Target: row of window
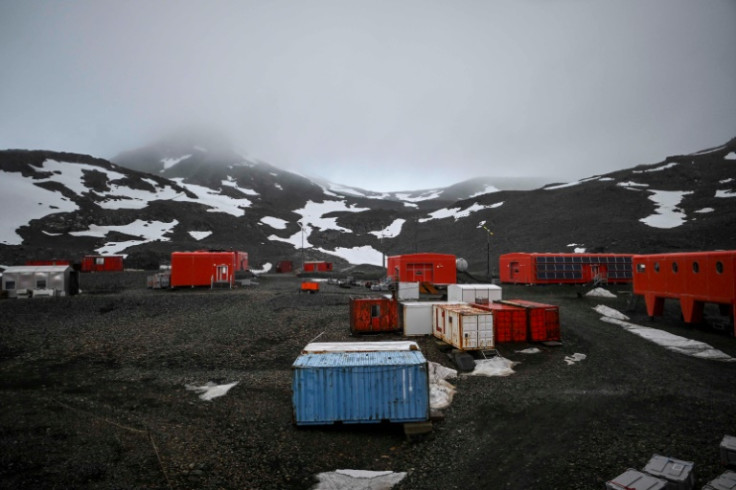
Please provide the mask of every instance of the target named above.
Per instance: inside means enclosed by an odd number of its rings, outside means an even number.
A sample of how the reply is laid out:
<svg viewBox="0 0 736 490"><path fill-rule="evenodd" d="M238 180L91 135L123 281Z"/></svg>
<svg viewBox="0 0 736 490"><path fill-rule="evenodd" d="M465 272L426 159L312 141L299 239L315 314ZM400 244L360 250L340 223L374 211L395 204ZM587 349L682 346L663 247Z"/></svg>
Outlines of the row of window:
<svg viewBox="0 0 736 490"><path fill-rule="evenodd" d="M717 261L715 264L715 269L718 274L722 274L724 271L724 267L722 261ZM700 266L697 261L693 261L691 265L692 272L696 274L700 272ZM646 263L638 263L636 267L637 273L644 273L646 270ZM678 262L674 261L671 264L671 268L673 273L679 273L679 267ZM661 268L659 262L655 262L653 266L653 270L657 273L659 273Z"/></svg>
<svg viewBox="0 0 736 490"><path fill-rule="evenodd" d="M45 279L38 279L36 282L36 289L46 289L47 285L47 283ZM12 290L16 289L16 285L15 281L11 280L7 280L5 283L5 289L8 290Z"/></svg>
<svg viewBox="0 0 736 490"><path fill-rule="evenodd" d="M569 256L536 256L536 263L589 263L598 264L631 263L631 256L582 256L573 255Z"/></svg>

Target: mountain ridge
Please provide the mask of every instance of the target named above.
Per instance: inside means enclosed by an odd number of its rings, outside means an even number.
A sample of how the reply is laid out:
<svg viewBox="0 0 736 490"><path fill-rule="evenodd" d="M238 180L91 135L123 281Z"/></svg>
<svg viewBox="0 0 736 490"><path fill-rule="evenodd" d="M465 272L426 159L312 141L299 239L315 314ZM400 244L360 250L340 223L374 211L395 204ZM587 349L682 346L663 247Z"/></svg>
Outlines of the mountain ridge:
<svg viewBox="0 0 736 490"><path fill-rule="evenodd" d="M470 179L442 189L381 193L316 181L262 162L250 161L236 154L204 148L177 162L166 164L172 153L135 150L114 162L87 155L39 150L0 150L1 185L5 211L0 229L0 264L10 265L32 259L75 257L90 253L124 253L129 267L154 267L167 261L171 251L210 248L247 250L255 270L267 270L280 260L323 259L333 261L338 269L365 263L380 265L384 255L428 251L464 256L475 273L490 270L500 254L515 251L567 251L578 250L641 253L724 248L733 248L736 238L732 225L736 220L736 137L721 146L685 155L667 156L662 162L641 165L562 184L550 184L531 190L501 190L484 180ZM149 171L124 167L121 162Z"/></svg>

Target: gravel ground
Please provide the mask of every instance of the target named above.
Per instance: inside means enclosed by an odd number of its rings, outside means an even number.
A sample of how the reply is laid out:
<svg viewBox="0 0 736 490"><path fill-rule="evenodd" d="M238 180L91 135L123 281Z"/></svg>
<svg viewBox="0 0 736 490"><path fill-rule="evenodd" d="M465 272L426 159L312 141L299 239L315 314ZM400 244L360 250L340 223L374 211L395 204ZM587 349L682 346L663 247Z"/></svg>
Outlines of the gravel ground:
<svg viewBox="0 0 736 490"><path fill-rule="evenodd" d="M154 291L145 289L145 272L85 275L80 280L84 293L70 298L0 301L0 445L0 480L4 488L201 488L306 489L315 485L317 473L345 469L407 471L407 476L395 489L463 488L597 489L627 468L642 468L654 453L695 462L697 488L722 472L717 449L724 434L736 434L736 364L698 359L668 351L601 320L592 308L601 303L625 312L631 296L628 288L611 288L618 296L612 299L578 297L576 287L504 287L504 297L535 300L560 305L562 346L536 345L542 352L530 355L517 352L533 344L502 344L497 347L502 356L519 363L510 377L463 376L451 381L458 388L453 402L426 437L409 441L399 425L298 428L292 424L291 366L303 346L319 336L319 341L354 341L349 332L348 297L372 294L367 290L326 285L315 295L298 293L298 277L262 277L258 286L232 290L198 290ZM629 313L635 322L706 342L736 357L736 339L709 328L690 328L680 321L677 305L668 303L665 317L649 322L641 299ZM185 386L239 382L224 396L205 402ZM432 338L418 338L427 359L454 367ZM586 359L569 366L563 359L578 352ZM384 334L369 340L398 340L401 336Z"/></svg>

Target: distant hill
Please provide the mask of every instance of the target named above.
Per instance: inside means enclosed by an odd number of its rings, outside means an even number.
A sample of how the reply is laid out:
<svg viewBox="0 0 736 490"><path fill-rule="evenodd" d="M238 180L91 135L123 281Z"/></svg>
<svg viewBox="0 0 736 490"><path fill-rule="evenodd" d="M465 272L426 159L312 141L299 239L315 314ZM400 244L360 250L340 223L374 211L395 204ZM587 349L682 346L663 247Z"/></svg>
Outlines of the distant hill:
<svg viewBox="0 0 736 490"><path fill-rule="evenodd" d="M0 265L23 263L27 259L78 258L87 253L125 253L127 267L155 267L167 261L172 250L235 249L248 251L253 269L265 271L281 260L301 261L303 247L305 258L332 260L340 271L363 263L381 265L383 256L424 251L451 253L466 259L476 274L496 267L498 254L516 251L561 252L579 250L636 253L694 250L734 249L736 241L736 138L717 148L666 158L662 161L567 183L551 184L524 190L507 190L509 181L494 183L492 178L473 179L440 189L382 193L313 180L264 163L251 161L233 152L226 141L216 135L178 135L121 154L109 161L84 155L43 151L15 150L0 151Z"/></svg>

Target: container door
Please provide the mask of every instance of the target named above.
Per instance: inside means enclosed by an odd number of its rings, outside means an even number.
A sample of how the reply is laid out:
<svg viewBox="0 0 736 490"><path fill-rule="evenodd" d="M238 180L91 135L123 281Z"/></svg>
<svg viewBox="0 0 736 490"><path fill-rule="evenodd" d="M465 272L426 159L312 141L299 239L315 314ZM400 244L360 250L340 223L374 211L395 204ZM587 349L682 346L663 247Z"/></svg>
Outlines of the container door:
<svg viewBox="0 0 736 490"><path fill-rule="evenodd" d="M223 264L216 266L215 282L229 282L229 269L228 265Z"/></svg>
<svg viewBox="0 0 736 490"><path fill-rule="evenodd" d="M518 280L520 277L520 265L518 261L513 261L509 263L510 275L510 279L513 281Z"/></svg>

